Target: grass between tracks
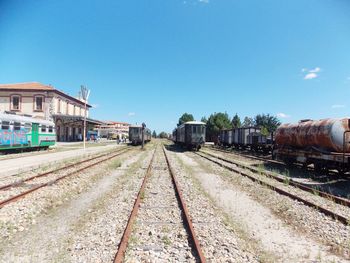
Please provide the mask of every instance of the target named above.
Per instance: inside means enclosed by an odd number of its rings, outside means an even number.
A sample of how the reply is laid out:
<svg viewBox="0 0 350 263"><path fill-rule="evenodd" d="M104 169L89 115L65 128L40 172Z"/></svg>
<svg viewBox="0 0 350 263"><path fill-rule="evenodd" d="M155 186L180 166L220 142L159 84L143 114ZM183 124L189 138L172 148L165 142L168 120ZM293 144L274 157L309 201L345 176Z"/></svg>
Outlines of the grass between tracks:
<svg viewBox="0 0 350 263"><path fill-rule="evenodd" d="M104 196L100 198L91 204L90 208L81 215L79 219L72 227L72 231L70 235L65 241L67 247L72 247L74 240L74 235L79 236L84 229L88 227L90 223L95 221L97 217L99 217L108 211L108 204L114 201L117 195L121 195L123 191L129 192L135 190L137 186L132 187L130 184L125 190L125 186L126 186L131 177L138 177L140 180L145 174L136 172L141 169L142 161L148 153L145 151L139 156L137 160L128 167L123 174L120 175L115 184ZM122 160L116 160L110 164L108 168L108 172L110 173L117 169L121 166ZM124 203L125 202L131 202L126 196L122 199ZM116 249L118 245L117 242L115 245ZM63 257L66 256L62 254L59 256ZM127 223L127 213L125 219Z"/></svg>
<svg viewBox="0 0 350 263"><path fill-rule="evenodd" d="M215 211L216 215L220 215L224 223L228 230L236 235L238 239L238 243L242 251L246 250L257 257L257 260L263 263L269 263L276 262L276 256L270 252L263 249L260 241L256 241L252 242L252 238L250 237L246 228L240 221L234 219L227 213L220 208L217 204L217 200L210 195L202 186L200 181L193 175L195 172L192 167L184 163L182 159L175 155L176 160L185 171L188 176L187 179L190 179L195 187L195 189L207 199ZM215 173L212 169L205 165L201 162L197 162L202 169L210 173Z"/></svg>

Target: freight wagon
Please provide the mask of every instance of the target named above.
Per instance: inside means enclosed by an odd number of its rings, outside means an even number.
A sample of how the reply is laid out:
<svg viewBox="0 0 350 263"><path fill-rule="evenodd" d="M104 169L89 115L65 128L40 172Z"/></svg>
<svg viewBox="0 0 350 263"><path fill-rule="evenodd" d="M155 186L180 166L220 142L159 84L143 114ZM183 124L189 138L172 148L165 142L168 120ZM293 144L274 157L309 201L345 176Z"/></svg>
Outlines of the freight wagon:
<svg viewBox="0 0 350 263"><path fill-rule="evenodd" d="M220 131L219 139L219 143L224 146L229 147L234 147L237 149L249 149L257 151L269 152L272 148L273 135L267 136L262 134L260 127L243 127L241 128L225 129Z"/></svg>
<svg viewBox="0 0 350 263"><path fill-rule="evenodd" d="M0 113L0 152L21 151L30 149L34 149L47 148L51 146L55 145L56 139L55 126L53 122L34 118L10 114Z"/></svg>

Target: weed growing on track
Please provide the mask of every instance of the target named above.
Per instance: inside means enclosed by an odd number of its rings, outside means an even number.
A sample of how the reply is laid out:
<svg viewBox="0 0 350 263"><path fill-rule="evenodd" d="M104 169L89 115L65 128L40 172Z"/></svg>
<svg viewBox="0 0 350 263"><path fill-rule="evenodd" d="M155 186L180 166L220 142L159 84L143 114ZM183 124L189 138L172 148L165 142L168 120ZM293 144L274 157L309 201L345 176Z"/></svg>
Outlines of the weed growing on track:
<svg viewBox="0 0 350 263"><path fill-rule="evenodd" d="M286 177L285 177L283 181L286 186L287 184L287 187L290 183L290 178Z"/></svg>
<svg viewBox="0 0 350 263"><path fill-rule="evenodd" d="M258 173L261 177L264 173L265 168L263 164L259 164L257 168L258 172Z"/></svg>
<svg viewBox="0 0 350 263"><path fill-rule="evenodd" d="M161 238L164 244L169 246L169 244L170 246L172 242L171 242L170 238L166 235L165 235Z"/></svg>
<svg viewBox="0 0 350 263"><path fill-rule="evenodd" d="M113 170L118 168L121 167L122 163L121 163L120 159L115 159L117 160L113 160L110 164L109 162L108 168Z"/></svg>

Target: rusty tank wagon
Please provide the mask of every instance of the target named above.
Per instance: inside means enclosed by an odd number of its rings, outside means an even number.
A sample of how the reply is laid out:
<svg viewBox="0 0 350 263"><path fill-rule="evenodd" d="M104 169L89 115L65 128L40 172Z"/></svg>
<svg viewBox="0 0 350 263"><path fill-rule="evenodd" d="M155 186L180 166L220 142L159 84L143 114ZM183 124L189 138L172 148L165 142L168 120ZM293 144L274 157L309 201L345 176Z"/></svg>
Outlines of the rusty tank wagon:
<svg viewBox="0 0 350 263"><path fill-rule="evenodd" d="M327 119L312 121L314 120L303 120L298 123L281 125L275 132L275 141L273 155L276 159L284 160L287 163L300 163L306 166L310 164L314 165L315 170L324 170L335 169L342 173L350 170L350 118L344 118L342 119Z"/></svg>

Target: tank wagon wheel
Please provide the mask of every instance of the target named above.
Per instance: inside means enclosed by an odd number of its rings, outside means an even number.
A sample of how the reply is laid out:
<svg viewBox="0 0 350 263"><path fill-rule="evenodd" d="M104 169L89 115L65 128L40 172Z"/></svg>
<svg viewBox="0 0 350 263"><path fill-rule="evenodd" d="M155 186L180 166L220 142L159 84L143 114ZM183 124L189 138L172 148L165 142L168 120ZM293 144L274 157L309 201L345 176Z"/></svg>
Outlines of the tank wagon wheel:
<svg viewBox="0 0 350 263"><path fill-rule="evenodd" d="M321 176L324 175L328 174L328 170L329 171L327 166L321 163L314 163L314 173L313 177L315 177L316 178Z"/></svg>
<svg viewBox="0 0 350 263"><path fill-rule="evenodd" d="M284 163L288 166L292 166L294 162L294 160L290 158L286 158L285 160L284 158Z"/></svg>

